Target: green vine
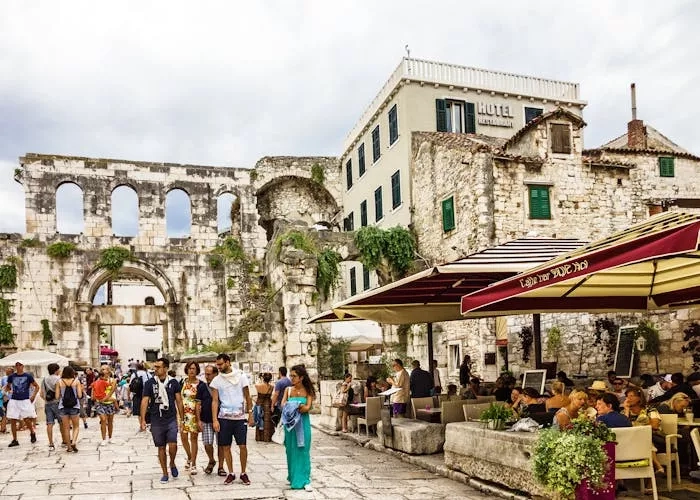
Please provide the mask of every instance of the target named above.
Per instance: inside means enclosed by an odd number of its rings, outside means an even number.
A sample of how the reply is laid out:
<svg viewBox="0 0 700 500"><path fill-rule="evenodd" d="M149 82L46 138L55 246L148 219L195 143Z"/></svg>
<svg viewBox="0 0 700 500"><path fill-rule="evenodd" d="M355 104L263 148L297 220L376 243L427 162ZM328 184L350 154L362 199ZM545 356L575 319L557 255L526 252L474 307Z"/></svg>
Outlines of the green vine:
<svg viewBox="0 0 700 500"><path fill-rule="evenodd" d="M11 289L17 287L17 269L15 264L7 264L5 265L0 265L0 289Z"/></svg>
<svg viewBox="0 0 700 500"><path fill-rule="evenodd" d="M48 256L54 259L67 259L76 248L75 244L68 242L56 242L46 247L46 252Z"/></svg>
<svg viewBox="0 0 700 500"><path fill-rule="evenodd" d="M323 185L325 180L325 173L323 167L317 163L313 163L311 170L311 179L318 184Z"/></svg>
<svg viewBox="0 0 700 500"><path fill-rule="evenodd" d="M607 366L613 366L615 363L615 357L617 345L618 325L612 320L606 318L602 318L595 321L595 329L593 346L604 345L606 351L605 356L605 361ZM603 332L607 332L607 336L603 340Z"/></svg>
<svg viewBox="0 0 700 500"><path fill-rule="evenodd" d="M316 286L326 300L330 295L331 291L335 289L339 281L340 269L339 265L342 260L341 255L335 251L330 249L324 249L318 256L318 266L317 271Z"/></svg>
<svg viewBox="0 0 700 500"><path fill-rule="evenodd" d="M692 368L696 371L700 370L700 324L696 322L692 322L684 331L684 339L685 345L681 347L682 353L688 353L692 356L693 362Z"/></svg>
<svg viewBox="0 0 700 500"><path fill-rule="evenodd" d="M658 360L658 356L661 352L661 345L659 331L651 321L644 320L640 321L635 331L635 338L641 337L645 339L645 348L643 353L649 355L653 355L655 358L657 374L659 371Z"/></svg>
<svg viewBox="0 0 700 500"><path fill-rule="evenodd" d="M273 246L274 255L279 258L283 244L285 243L297 249L309 254L316 254L317 250L316 244L308 234L296 229L292 229L279 236L276 239Z"/></svg>
<svg viewBox="0 0 700 500"><path fill-rule="evenodd" d="M97 267L105 268L115 274L121 269L125 261L133 259L131 252L128 248L120 247L112 247L102 250L100 260Z"/></svg>
<svg viewBox="0 0 700 500"><path fill-rule="evenodd" d="M377 271L382 285L406 276L412 267L415 254L415 239L408 229L398 226L385 230L379 228L375 226L366 226L356 232L354 241L360 253L360 260L368 269Z"/></svg>
<svg viewBox="0 0 700 500"><path fill-rule="evenodd" d="M43 345L46 345L52 341L53 336L48 319L41 319L42 331L42 339Z"/></svg>
<svg viewBox="0 0 700 500"><path fill-rule="evenodd" d="M559 351L562 345L562 336L561 331L556 325L547 330L547 337L546 348L547 354L550 359L555 357L555 361L559 361L558 360Z"/></svg>
<svg viewBox="0 0 700 500"><path fill-rule="evenodd" d="M0 298L0 345L14 345L14 337L12 333L12 326L9 322L11 312L10 309L10 301L6 299Z"/></svg>
<svg viewBox="0 0 700 500"><path fill-rule="evenodd" d="M255 182L258 178L258 172L254 169L252 169L249 175L251 182Z"/></svg>
<svg viewBox="0 0 700 500"><path fill-rule="evenodd" d="M533 328L530 326L523 326L519 333L519 337L521 342L522 352L522 360L524 363L528 363L530 359L531 348L534 340Z"/></svg>
<svg viewBox="0 0 700 500"><path fill-rule="evenodd" d="M37 247L41 245L41 241L37 238L29 238L27 239L23 239L20 244L21 249L22 248L28 248Z"/></svg>

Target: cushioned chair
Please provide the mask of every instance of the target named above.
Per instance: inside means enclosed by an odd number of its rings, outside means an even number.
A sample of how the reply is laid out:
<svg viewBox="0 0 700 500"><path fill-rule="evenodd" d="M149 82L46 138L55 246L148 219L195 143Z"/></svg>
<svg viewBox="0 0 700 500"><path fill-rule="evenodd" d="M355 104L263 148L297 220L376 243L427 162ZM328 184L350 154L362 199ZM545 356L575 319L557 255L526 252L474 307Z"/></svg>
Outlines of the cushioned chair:
<svg viewBox="0 0 700 500"><path fill-rule="evenodd" d="M496 396L492 395L487 395L489 396L477 396L476 398L476 402L479 403L486 403L495 402L496 400Z"/></svg>
<svg viewBox="0 0 700 500"><path fill-rule="evenodd" d="M465 421L464 412L462 408L465 404L467 400L462 400L456 401L443 402L441 408L441 422L444 426L448 423Z"/></svg>
<svg viewBox="0 0 700 500"><path fill-rule="evenodd" d="M421 398L411 398L411 418L416 418L416 408L424 408L427 406L433 407L433 397L423 397Z"/></svg>
<svg viewBox="0 0 700 500"><path fill-rule="evenodd" d="M472 404L467 404L463 405L463 410L464 416L466 421L478 421L482 412L490 407L490 403L476 403Z"/></svg>
<svg viewBox="0 0 700 500"><path fill-rule="evenodd" d="M615 477L622 480L640 478L641 491L644 491L644 478L650 478L652 486L654 500L658 500L658 496L652 458L651 426L639 426L638 427L618 428L614 429L616 435L617 443L615 454Z"/></svg>
<svg viewBox="0 0 700 500"><path fill-rule="evenodd" d="M365 413L365 417L358 417L356 426L357 428L357 433L360 434L360 428L363 424L365 426L366 434L369 435L369 426L375 426L381 419L382 397L368 397L366 402Z"/></svg>
<svg viewBox="0 0 700 500"><path fill-rule="evenodd" d="M675 468L678 485L681 483L680 466L678 452L678 444L677 439L682 437L678 432L678 415L674 414L661 414L661 429L665 435L665 450L657 450L657 460L664 466L667 480L667 488L669 492L672 491L672 480L673 464L675 461Z"/></svg>

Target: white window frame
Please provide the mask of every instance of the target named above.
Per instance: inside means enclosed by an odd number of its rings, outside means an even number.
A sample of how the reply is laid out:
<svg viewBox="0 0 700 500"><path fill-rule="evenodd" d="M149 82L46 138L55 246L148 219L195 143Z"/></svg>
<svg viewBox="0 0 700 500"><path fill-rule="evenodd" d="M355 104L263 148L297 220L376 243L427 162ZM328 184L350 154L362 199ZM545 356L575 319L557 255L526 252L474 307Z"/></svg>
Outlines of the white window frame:
<svg viewBox="0 0 700 500"><path fill-rule="evenodd" d="M452 376L459 375L459 371L461 363L462 355L462 343L457 341L453 341L448 344L448 368ZM456 352L456 357L454 356Z"/></svg>

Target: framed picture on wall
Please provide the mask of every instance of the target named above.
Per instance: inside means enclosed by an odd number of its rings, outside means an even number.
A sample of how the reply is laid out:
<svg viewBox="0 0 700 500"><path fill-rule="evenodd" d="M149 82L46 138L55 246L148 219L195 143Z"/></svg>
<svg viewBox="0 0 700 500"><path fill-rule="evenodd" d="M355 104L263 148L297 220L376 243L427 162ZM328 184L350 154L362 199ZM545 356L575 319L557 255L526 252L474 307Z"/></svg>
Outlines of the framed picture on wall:
<svg viewBox="0 0 700 500"><path fill-rule="evenodd" d="M256 373L260 372L260 363L258 362L254 362L253 365L253 372Z"/></svg>

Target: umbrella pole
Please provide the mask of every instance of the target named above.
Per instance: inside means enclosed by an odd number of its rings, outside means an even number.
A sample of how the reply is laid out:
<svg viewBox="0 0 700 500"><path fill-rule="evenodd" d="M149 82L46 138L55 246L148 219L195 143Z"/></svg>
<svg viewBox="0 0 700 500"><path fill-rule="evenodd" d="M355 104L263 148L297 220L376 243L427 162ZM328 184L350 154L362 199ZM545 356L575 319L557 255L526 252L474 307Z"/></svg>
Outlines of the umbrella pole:
<svg viewBox="0 0 700 500"><path fill-rule="evenodd" d="M535 352L535 369L542 369L542 361L541 328L541 321L540 314L533 314L533 332Z"/></svg>
<svg viewBox="0 0 700 500"><path fill-rule="evenodd" d="M427 323L427 337L428 359L428 364L430 373L434 376L433 369L433 323Z"/></svg>

